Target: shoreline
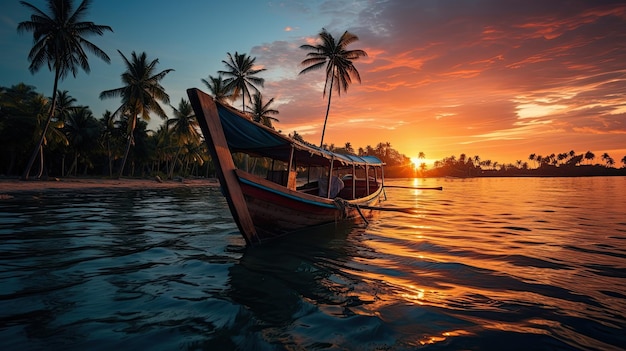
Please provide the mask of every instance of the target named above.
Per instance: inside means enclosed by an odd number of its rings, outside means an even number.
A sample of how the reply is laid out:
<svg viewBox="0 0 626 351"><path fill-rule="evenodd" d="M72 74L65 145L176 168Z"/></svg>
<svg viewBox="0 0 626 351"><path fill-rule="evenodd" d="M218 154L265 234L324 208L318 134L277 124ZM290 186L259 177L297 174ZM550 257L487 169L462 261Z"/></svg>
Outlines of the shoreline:
<svg viewBox="0 0 626 351"><path fill-rule="evenodd" d="M192 187L216 187L220 185L216 178L195 178L175 180L164 180L160 181L154 178L146 179L129 178L113 179L89 178L51 178L47 180L29 180L25 181L14 178L0 178L0 199L8 197L12 194L31 192L64 191L100 190L107 189L154 189L169 188Z"/></svg>

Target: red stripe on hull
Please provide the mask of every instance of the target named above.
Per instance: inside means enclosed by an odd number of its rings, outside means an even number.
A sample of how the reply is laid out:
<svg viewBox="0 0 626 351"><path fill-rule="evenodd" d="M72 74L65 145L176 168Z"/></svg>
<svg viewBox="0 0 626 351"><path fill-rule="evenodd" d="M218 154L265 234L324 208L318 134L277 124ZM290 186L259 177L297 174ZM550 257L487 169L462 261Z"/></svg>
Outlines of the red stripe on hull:
<svg viewBox="0 0 626 351"><path fill-rule="evenodd" d="M295 199L257 187L242 183L241 188L245 196L249 211L259 236L262 240L272 238L279 236L308 227L354 218L360 216L356 209L352 207L347 207L343 210L336 207L329 207L309 201Z"/></svg>

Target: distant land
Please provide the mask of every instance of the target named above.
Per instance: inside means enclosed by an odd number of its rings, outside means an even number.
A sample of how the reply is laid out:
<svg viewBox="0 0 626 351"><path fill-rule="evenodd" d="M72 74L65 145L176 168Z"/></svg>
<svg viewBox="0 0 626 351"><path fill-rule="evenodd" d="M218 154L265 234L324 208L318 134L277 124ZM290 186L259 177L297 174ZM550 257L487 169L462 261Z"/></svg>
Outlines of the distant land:
<svg viewBox="0 0 626 351"><path fill-rule="evenodd" d="M452 164L425 170L421 170L411 166L406 165L389 167L385 169L385 177L390 178L402 178L425 177L431 178L450 177L462 178L479 177L576 177L599 176L626 176L626 167L619 168L609 167L597 164L595 165L561 165L559 166L544 164L537 168L524 168L507 165L497 169L485 169L467 163L465 164Z"/></svg>

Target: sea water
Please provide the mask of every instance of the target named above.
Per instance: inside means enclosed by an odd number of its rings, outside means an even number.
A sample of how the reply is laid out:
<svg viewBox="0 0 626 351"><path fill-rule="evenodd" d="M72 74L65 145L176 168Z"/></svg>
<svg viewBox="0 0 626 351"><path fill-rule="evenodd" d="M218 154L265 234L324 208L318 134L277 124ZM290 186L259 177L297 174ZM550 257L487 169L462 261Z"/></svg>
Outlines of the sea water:
<svg viewBox="0 0 626 351"><path fill-rule="evenodd" d="M361 219L350 225L331 225L314 228L262 247L246 248L218 188L185 188L150 190L51 191L36 193L15 193L0 200L0 350L526 350L620 350L626 348L626 177L593 177L589 178L503 178L386 180L388 186L419 187L443 186L443 191L387 187L381 207L413 211L372 211L368 226Z"/></svg>

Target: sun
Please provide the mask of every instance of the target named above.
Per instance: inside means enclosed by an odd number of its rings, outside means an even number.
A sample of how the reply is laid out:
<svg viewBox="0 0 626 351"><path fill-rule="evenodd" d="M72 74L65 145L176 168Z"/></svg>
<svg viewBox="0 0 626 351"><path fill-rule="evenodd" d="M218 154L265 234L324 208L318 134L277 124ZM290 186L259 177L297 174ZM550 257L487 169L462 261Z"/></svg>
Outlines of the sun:
<svg viewBox="0 0 626 351"><path fill-rule="evenodd" d="M425 168L426 170L434 166L435 160L431 159L415 157L410 157L410 161L414 169L416 169L416 170Z"/></svg>
<svg viewBox="0 0 626 351"><path fill-rule="evenodd" d="M423 162L424 161L417 157L411 157L410 160L413 165L414 168L418 168L421 162Z"/></svg>

